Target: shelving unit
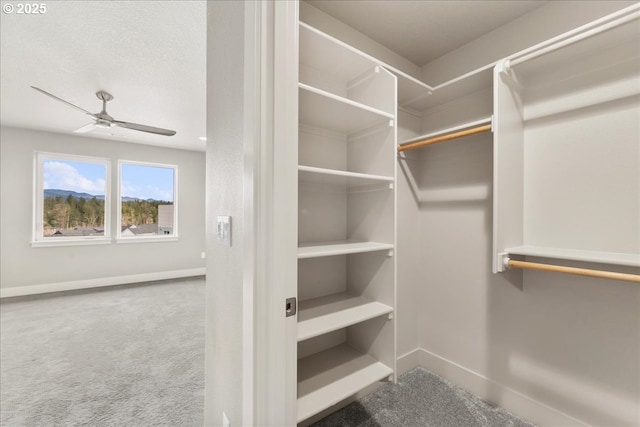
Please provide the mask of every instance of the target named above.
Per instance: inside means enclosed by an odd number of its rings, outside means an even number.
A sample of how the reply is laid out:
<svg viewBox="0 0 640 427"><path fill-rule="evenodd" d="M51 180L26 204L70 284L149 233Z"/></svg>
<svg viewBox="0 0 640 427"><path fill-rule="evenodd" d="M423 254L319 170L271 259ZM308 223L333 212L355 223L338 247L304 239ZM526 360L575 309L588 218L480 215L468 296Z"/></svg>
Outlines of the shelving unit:
<svg viewBox="0 0 640 427"><path fill-rule="evenodd" d="M351 295L345 292L312 299L300 302L298 320L298 342L311 338L380 316L388 314L393 312L393 308L387 305L369 299L365 297Z"/></svg>
<svg viewBox="0 0 640 427"><path fill-rule="evenodd" d="M297 420L301 422L380 381L394 378L396 358L395 349L395 247L396 115L398 86L396 76L383 67L380 62L350 46L300 22L298 213L298 291L299 305L297 329L298 367L298 391Z"/></svg>
<svg viewBox="0 0 640 427"><path fill-rule="evenodd" d="M636 267L640 267L640 183L637 178L640 167L640 131L638 127L639 105L632 98L640 93L640 7L636 5L574 31L556 37L555 42L527 50L499 63L494 73L494 272L504 271L506 257L517 255ZM617 162L602 162L612 152L616 152Z"/></svg>
<svg viewBox="0 0 640 427"><path fill-rule="evenodd" d="M394 370L367 354L359 352L345 344L342 344L304 358L298 361L298 383L297 422L302 421L316 414L367 387L379 381L387 379L393 374Z"/></svg>
<svg viewBox="0 0 640 427"><path fill-rule="evenodd" d="M537 257L589 262L616 265L636 267L640 267L640 254L590 251L562 248L555 248L532 246L529 245L509 248L505 249L505 253L512 255L530 256Z"/></svg>
<svg viewBox="0 0 640 427"><path fill-rule="evenodd" d="M359 173L300 165L298 167L300 181L305 182L310 182L334 185L342 185L350 188L354 188L384 183L391 184L395 181L393 177Z"/></svg>
<svg viewBox="0 0 640 427"><path fill-rule="evenodd" d="M300 122L307 125L328 129L349 134L369 128L392 119L393 115L337 95L300 83L299 103L300 109Z"/></svg>
<svg viewBox="0 0 640 427"><path fill-rule="evenodd" d="M388 251L393 249L394 245L392 244L373 242L345 242L303 243L299 245L298 254L298 259L323 257L328 256L345 255L381 251Z"/></svg>

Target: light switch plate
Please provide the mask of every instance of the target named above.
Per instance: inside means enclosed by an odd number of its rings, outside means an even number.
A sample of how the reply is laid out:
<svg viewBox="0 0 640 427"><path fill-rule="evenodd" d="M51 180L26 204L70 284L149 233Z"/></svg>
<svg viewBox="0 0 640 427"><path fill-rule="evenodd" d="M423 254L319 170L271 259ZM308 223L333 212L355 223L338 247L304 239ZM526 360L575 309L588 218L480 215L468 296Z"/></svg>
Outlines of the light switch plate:
<svg viewBox="0 0 640 427"><path fill-rule="evenodd" d="M232 232L231 223L231 216L217 216L217 237L219 242L226 246L231 246L231 230Z"/></svg>

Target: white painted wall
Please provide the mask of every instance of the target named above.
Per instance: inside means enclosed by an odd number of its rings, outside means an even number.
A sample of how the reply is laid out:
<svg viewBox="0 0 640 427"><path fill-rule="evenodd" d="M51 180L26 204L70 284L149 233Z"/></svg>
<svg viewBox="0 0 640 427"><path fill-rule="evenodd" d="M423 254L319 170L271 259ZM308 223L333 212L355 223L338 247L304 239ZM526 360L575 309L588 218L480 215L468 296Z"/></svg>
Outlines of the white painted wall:
<svg viewBox="0 0 640 427"><path fill-rule="evenodd" d="M244 143L246 136L243 130L245 117L244 94L244 30L245 9L242 2L207 2L207 114L206 193L207 227L206 241L207 253L207 292L205 380L205 426L221 426L223 411L232 425L243 425L242 399L244 375L243 368L243 268L246 250L244 237L246 225L243 217L244 196ZM232 217L232 246L225 246L217 241L215 220L218 215Z"/></svg>
<svg viewBox="0 0 640 427"><path fill-rule="evenodd" d="M30 286L39 293L54 290L88 287L107 284L127 283L180 276L180 272L187 274L204 274L204 261L200 256L204 248L204 153L182 150L168 149L115 141L2 127L0 141L1 178L0 229L2 237L0 249L1 271L1 287L5 295L28 292ZM111 159L112 171L111 195L117 195L117 160L153 162L178 165L179 240L174 242L142 243L57 247L31 247L32 232L33 168L35 151L93 156ZM115 225L117 203L111 203L112 229Z"/></svg>

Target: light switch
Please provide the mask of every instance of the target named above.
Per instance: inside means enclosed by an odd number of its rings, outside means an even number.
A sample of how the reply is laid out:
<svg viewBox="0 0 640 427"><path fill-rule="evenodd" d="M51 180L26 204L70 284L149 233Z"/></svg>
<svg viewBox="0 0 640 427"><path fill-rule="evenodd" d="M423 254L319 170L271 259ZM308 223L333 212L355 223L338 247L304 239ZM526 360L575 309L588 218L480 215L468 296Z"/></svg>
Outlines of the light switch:
<svg viewBox="0 0 640 427"><path fill-rule="evenodd" d="M231 246L231 216L217 216L217 238L222 244L227 246Z"/></svg>

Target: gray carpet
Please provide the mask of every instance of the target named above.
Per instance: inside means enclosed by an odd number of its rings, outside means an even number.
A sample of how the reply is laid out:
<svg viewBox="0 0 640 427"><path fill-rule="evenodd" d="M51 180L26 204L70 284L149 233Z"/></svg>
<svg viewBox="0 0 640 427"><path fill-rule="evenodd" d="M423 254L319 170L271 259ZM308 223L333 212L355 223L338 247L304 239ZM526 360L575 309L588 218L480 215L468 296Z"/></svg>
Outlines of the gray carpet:
<svg viewBox="0 0 640 427"><path fill-rule="evenodd" d="M205 294L204 279L184 280L6 299L0 303L0 425L8 427L37 426L199 426L203 425Z"/></svg>
<svg viewBox="0 0 640 427"><path fill-rule="evenodd" d="M314 427L481 427L511 426L516 427L529 427L533 425L514 416L503 409L492 405L423 368L416 368L399 377L398 383L385 385L373 393L349 405L314 424Z"/></svg>
<svg viewBox="0 0 640 427"><path fill-rule="evenodd" d="M205 296L204 279L192 279L6 299L0 303L0 425L5 427L42 426L142 427L161 426L199 426L203 425ZM422 368L417 368L401 376L397 385L390 384L318 422L314 426L349 427L461 427L532 426L499 408L495 407Z"/></svg>

